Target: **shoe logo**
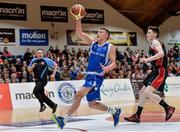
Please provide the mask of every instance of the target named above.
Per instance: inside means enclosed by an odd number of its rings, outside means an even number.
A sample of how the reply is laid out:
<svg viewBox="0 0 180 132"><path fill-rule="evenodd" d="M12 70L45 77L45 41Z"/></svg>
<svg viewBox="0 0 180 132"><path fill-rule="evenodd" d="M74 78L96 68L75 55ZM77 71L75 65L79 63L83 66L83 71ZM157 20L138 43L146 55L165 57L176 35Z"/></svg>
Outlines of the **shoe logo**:
<svg viewBox="0 0 180 132"><path fill-rule="evenodd" d="M59 85L58 90L58 94L60 98L63 102L67 104L71 104L74 100L76 92L76 90L74 86L72 84L68 83L61 83L63 84Z"/></svg>

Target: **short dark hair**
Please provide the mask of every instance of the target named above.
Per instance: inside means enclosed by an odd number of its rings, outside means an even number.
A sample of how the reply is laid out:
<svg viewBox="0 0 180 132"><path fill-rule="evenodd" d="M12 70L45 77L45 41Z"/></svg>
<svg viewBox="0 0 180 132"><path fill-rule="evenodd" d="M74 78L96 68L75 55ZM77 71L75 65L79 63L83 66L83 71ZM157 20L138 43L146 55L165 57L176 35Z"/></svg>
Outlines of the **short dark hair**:
<svg viewBox="0 0 180 132"><path fill-rule="evenodd" d="M39 49L38 47L37 52L39 51L43 51L44 53L44 49L40 48Z"/></svg>
<svg viewBox="0 0 180 132"><path fill-rule="evenodd" d="M109 39L110 35L110 31L106 28L100 28L100 30L102 30L106 31L107 35L108 35L107 39Z"/></svg>
<svg viewBox="0 0 180 132"><path fill-rule="evenodd" d="M152 30L153 32L157 33L157 39L159 36L159 28L155 26L150 26L149 25L148 30Z"/></svg>

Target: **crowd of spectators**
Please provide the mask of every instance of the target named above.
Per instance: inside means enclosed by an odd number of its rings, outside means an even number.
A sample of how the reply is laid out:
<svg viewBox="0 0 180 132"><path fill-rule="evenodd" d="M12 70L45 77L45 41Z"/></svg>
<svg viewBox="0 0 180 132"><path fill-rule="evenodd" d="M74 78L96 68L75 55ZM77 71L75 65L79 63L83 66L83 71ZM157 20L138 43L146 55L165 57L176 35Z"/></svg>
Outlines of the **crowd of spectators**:
<svg viewBox="0 0 180 132"><path fill-rule="evenodd" d="M73 48L69 49L67 45L65 45L63 50L59 49L59 47L58 46L52 47L51 45L44 56L53 59L58 65L58 72L57 72L55 77L57 81L62 80L78 80L83 79L86 74L86 69L88 62L88 57L89 53L86 49L84 50L80 48L77 51ZM35 57L35 48L31 51L28 47L24 55L12 55L6 46L3 50L4 51L0 51L0 83L10 83L27 82L31 82L35 80L34 77L33 73L29 73L27 70L27 67L33 57ZM117 68L111 71L104 76L107 78L111 78L109 79L118 78L127 78L144 79L151 71L151 66L148 62L148 64L140 64L139 62L139 58L142 57L147 57L148 53L144 53L144 50L140 50L138 49L134 51L132 50L128 47L125 51L120 51L116 49ZM168 58L168 76L180 76L180 56L179 47L175 45L174 47L169 50L168 50L167 54ZM139 57L137 57L137 54L139 54Z"/></svg>

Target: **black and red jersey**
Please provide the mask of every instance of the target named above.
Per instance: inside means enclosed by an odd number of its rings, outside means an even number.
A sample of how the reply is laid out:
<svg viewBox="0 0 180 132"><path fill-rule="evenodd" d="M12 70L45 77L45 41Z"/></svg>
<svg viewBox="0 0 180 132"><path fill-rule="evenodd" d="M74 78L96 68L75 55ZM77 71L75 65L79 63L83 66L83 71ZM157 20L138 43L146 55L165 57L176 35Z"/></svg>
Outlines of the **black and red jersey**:
<svg viewBox="0 0 180 132"><path fill-rule="evenodd" d="M158 40L160 43L162 47L162 49L164 53L164 57L158 59L153 61L151 61L152 66L155 67L162 67L166 68L167 66L167 60L166 49L164 43L159 40ZM157 52L154 47L153 49L150 45L149 52L150 56L153 56L158 53Z"/></svg>

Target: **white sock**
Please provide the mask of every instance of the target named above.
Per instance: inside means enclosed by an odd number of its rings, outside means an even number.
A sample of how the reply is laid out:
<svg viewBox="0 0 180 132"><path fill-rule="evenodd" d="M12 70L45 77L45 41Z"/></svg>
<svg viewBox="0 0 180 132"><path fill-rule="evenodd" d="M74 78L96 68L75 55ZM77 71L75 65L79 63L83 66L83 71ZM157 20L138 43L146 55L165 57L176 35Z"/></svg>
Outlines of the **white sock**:
<svg viewBox="0 0 180 132"><path fill-rule="evenodd" d="M66 114L64 117L64 123L65 123L70 119L71 115L70 114Z"/></svg>
<svg viewBox="0 0 180 132"><path fill-rule="evenodd" d="M117 108L114 108L108 107L107 113L111 114L115 114L117 110L115 109Z"/></svg>

